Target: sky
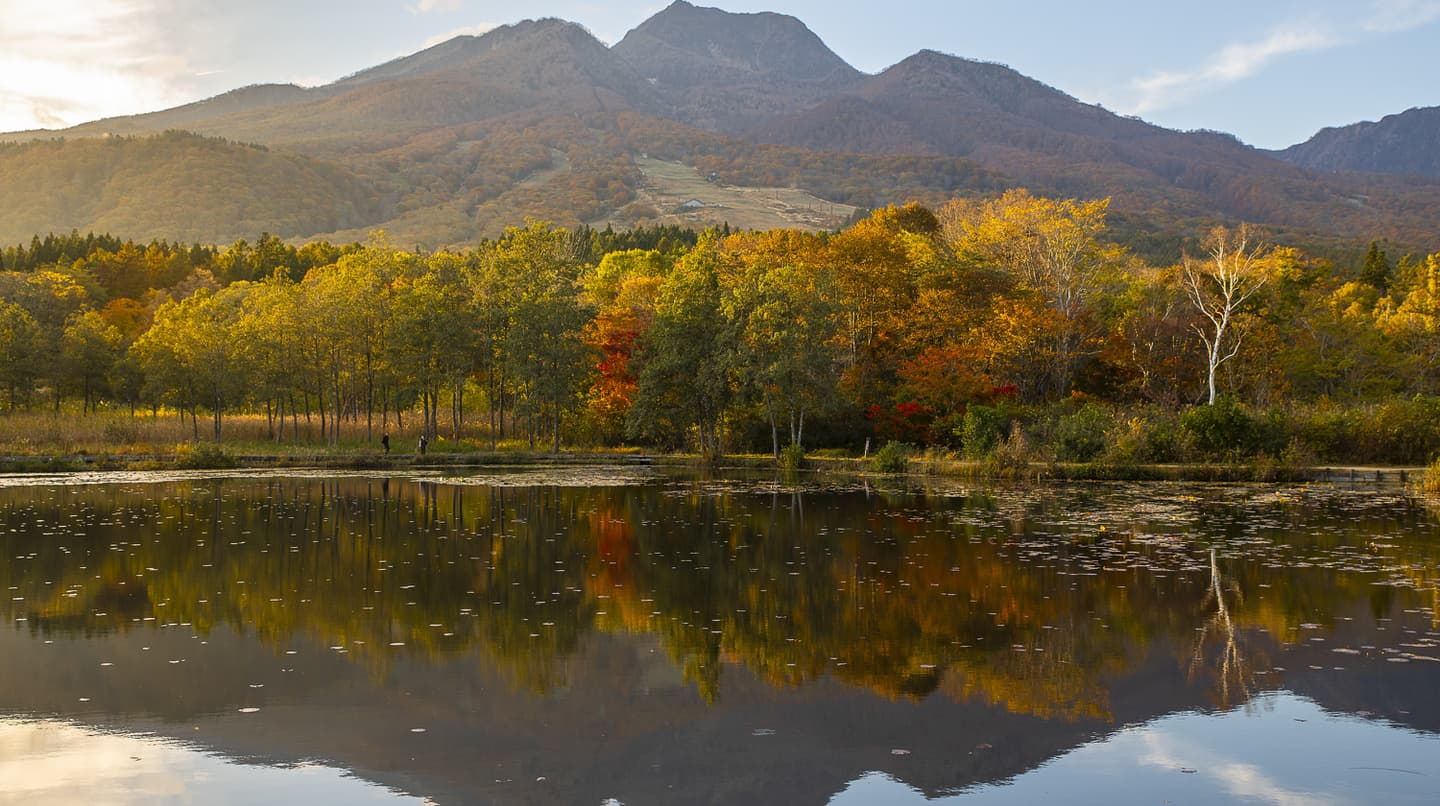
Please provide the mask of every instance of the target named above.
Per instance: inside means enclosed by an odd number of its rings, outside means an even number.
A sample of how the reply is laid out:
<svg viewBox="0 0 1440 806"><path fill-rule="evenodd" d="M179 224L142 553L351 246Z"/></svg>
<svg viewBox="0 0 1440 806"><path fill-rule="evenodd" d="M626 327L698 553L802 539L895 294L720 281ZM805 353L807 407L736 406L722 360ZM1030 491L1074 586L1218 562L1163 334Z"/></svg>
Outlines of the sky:
<svg viewBox="0 0 1440 806"><path fill-rule="evenodd" d="M923 48L1004 64L1086 102L1175 129L1220 129L1258 147L1279 148L1305 140L1322 127L1372 120L1416 106L1440 106L1440 0L1209 0L1203 3L1103 0L1080 3L1062 0L892 0L882 3L833 0L692 0L736 12L773 11L799 17L848 63L873 74ZM668 0L531 0L525 3L460 0L0 0L0 131L62 127L104 117L158 110L261 82L323 84L462 33L477 33L524 18L556 17L580 23L609 44L668 4Z"/></svg>

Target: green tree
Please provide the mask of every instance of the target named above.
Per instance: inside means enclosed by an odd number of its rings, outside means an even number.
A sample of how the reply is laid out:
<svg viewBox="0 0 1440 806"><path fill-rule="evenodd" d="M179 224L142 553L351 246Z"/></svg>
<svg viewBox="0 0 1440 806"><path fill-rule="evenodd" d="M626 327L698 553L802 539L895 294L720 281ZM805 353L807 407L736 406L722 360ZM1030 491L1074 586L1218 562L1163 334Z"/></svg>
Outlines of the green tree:
<svg viewBox="0 0 1440 806"><path fill-rule="evenodd" d="M731 374L735 363L734 330L722 312L720 283L721 257L715 233L707 233L690 253L679 259L660 289L654 322L644 339L636 400L627 419L627 431L633 436L675 441L680 432L692 426L697 430L697 444L702 455L713 457L722 454L721 417L732 396Z"/></svg>
<svg viewBox="0 0 1440 806"><path fill-rule="evenodd" d="M241 398L248 387L246 349L235 336L250 283L234 283L218 292L203 290L179 302L167 302L157 311L154 325L131 348L145 373L149 392L191 413L195 437L199 437L197 410L200 405L210 406L213 417L213 438L220 441L224 410Z"/></svg>
<svg viewBox="0 0 1440 806"><path fill-rule="evenodd" d="M41 339L39 326L29 312L16 303L0 299L0 382L7 392L7 408L13 411L18 401L27 401L40 374Z"/></svg>
<svg viewBox="0 0 1440 806"><path fill-rule="evenodd" d="M1363 261L1359 278L1360 282L1375 288L1383 293L1388 290L1393 279L1394 273L1385 252L1378 247L1378 242L1372 241Z"/></svg>
<svg viewBox="0 0 1440 806"><path fill-rule="evenodd" d="M790 265L770 266L750 266L726 300L727 315L738 324L737 369L751 390L758 398L771 426L772 450L778 460L780 450L779 423L788 423L788 444L802 448L806 416L832 406L836 391L838 361L832 350L838 333L838 295L832 271L801 269Z"/></svg>
<svg viewBox="0 0 1440 806"><path fill-rule="evenodd" d="M80 390L83 402L82 411L90 411L99 395L104 392L108 376L121 353L123 336L96 311L88 310L70 317L62 334L60 359L63 376L67 383Z"/></svg>

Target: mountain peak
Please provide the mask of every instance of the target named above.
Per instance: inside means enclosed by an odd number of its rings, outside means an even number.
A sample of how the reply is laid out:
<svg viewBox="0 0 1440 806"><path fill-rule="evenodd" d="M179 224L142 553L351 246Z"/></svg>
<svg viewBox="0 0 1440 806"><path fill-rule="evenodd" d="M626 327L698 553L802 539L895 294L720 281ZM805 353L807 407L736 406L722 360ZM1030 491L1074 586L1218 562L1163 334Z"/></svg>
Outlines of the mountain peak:
<svg viewBox="0 0 1440 806"><path fill-rule="evenodd" d="M605 47L582 25L556 18L525 19L515 23L497 27L479 35L459 35L418 52L359 72L335 82L335 86L349 87L380 81L412 77L462 66L480 58L495 48L533 39L556 35L580 46Z"/></svg>
<svg viewBox="0 0 1440 806"><path fill-rule="evenodd" d="M854 80L860 74L825 45L803 22L791 16L771 12L735 13L678 0L641 24L615 45L614 52L643 70L660 81L686 87L741 79L798 82L844 82Z"/></svg>
<svg viewBox="0 0 1440 806"><path fill-rule="evenodd" d="M1276 152L1276 156L1297 165L1319 171L1352 171L1403 174L1440 177L1440 107L1413 107L1402 113L1387 115L1379 121L1366 121L1344 126L1323 128L1307 141Z"/></svg>

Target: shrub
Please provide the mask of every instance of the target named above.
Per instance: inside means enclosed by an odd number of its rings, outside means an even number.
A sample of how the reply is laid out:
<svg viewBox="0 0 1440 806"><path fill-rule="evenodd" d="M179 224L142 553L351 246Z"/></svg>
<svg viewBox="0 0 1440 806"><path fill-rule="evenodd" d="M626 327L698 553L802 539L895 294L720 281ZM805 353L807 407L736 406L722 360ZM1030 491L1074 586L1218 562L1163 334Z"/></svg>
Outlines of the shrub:
<svg viewBox="0 0 1440 806"><path fill-rule="evenodd" d="M207 442L184 444L177 446L175 463L176 467L184 469L217 469L232 468L238 466L235 458L227 453L217 444Z"/></svg>
<svg viewBox="0 0 1440 806"><path fill-rule="evenodd" d="M1237 401L1230 395L1218 397L1215 403L1197 407L1185 413L1180 420L1181 429L1191 440L1196 449L1208 457L1236 456L1248 450L1252 443L1254 432L1254 421L1240 407Z"/></svg>
<svg viewBox="0 0 1440 806"><path fill-rule="evenodd" d="M876 454L872 460L872 469L878 473L897 474L902 474L906 472L911 451L910 446L893 440L887 442Z"/></svg>
<svg viewBox="0 0 1440 806"><path fill-rule="evenodd" d="M1389 401L1374 408L1359 419L1356 430L1356 454L1351 460L1409 464L1428 463L1440 448L1440 398L1418 397Z"/></svg>
<svg viewBox="0 0 1440 806"><path fill-rule="evenodd" d="M983 457L992 450L1008 429L1010 417L1000 409L977 404L969 406L961 424L959 436L964 454L973 458Z"/></svg>
<svg viewBox="0 0 1440 806"><path fill-rule="evenodd" d="M1027 475L1032 456L1030 445L1023 431L1015 428L1011 434L1000 441L986 460L986 471L991 476L1010 479L1021 478Z"/></svg>
<svg viewBox="0 0 1440 806"><path fill-rule="evenodd" d="M1357 425L1356 411L1343 409L1333 404L1323 403L1296 418L1292 428L1295 436L1303 441L1318 457L1333 461L1353 458Z"/></svg>
<svg viewBox="0 0 1440 806"><path fill-rule="evenodd" d="M1430 496L1440 496L1440 459L1437 459L1428 466L1423 476L1419 481L1419 487L1421 492Z"/></svg>
<svg viewBox="0 0 1440 806"><path fill-rule="evenodd" d="M789 470L795 470L804 467L805 455L804 449L800 445L792 443L781 450L778 463L781 468Z"/></svg>
<svg viewBox="0 0 1440 806"><path fill-rule="evenodd" d="M1095 404L1087 403L1073 414L1060 417L1056 424L1054 435L1054 446L1056 458L1062 461L1089 462L1096 458L1107 446L1107 433L1113 425L1113 419L1105 409Z"/></svg>
<svg viewBox="0 0 1440 806"><path fill-rule="evenodd" d="M1135 416L1117 423L1107 436L1108 444L1099 459L1106 464L1118 466L1127 466L1141 464L1151 461L1150 440L1150 425L1143 416Z"/></svg>

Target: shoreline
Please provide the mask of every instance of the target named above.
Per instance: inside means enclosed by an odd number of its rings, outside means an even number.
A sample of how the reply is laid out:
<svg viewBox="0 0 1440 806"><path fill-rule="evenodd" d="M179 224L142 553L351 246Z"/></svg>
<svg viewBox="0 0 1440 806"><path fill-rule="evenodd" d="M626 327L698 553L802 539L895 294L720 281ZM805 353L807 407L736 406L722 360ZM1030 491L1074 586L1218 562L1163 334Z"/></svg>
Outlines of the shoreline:
<svg viewBox="0 0 1440 806"><path fill-rule="evenodd" d="M412 454L332 454L315 451L287 454L209 454L191 457L181 453L129 454L0 455L0 476L21 474L198 469L258 469L291 468L350 470L373 470L448 467L491 467L511 465L563 466L606 464L783 471L770 455L739 455L723 457L716 463L705 463L697 455L574 451L558 453L518 451ZM1098 463L1038 463L999 470L983 461L913 458L906 476L996 480L1065 481L1170 481L1284 483L1307 482L1362 484L1374 486L1409 486L1424 478L1425 466L1354 465L1330 464L1292 467L1253 462L1234 464L1212 463L1114 465ZM805 457L803 468L808 470L880 476L891 475L874 471L865 457Z"/></svg>

